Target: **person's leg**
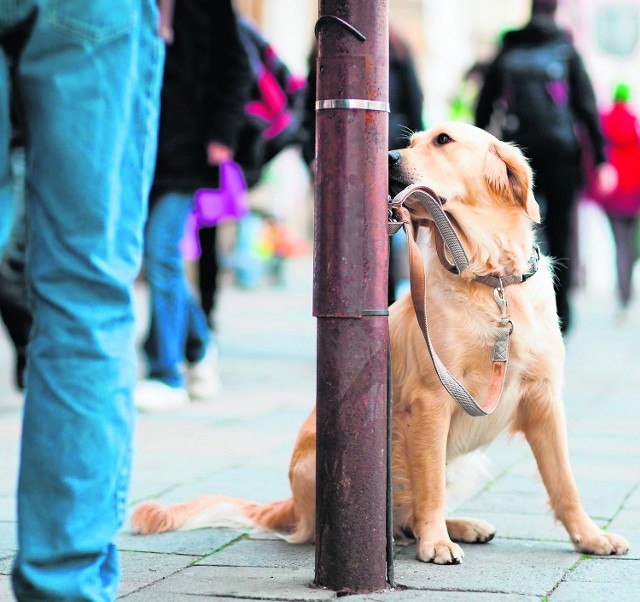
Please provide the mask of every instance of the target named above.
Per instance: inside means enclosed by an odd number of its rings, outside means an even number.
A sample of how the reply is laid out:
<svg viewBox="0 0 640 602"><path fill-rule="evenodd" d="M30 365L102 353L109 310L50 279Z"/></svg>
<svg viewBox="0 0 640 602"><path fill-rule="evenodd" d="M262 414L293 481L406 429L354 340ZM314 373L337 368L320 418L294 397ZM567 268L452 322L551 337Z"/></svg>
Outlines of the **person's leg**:
<svg viewBox="0 0 640 602"><path fill-rule="evenodd" d="M639 220L639 216L630 216L628 224L627 251L629 259L627 276L629 285L629 303L633 295L633 273L636 262L638 259L638 242Z"/></svg>
<svg viewBox="0 0 640 602"><path fill-rule="evenodd" d="M145 276L149 287L150 315L149 333L144 346L148 361L148 377L174 388L182 387L185 381L180 367L184 361L188 334L193 338L197 332L201 337L195 344L190 337L192 348L190 353L196 360L203 356L208 336L204 317L189 288L179 245L193 200L190 194L179 192L168 192L158 197L151 209L146 231L145 261Z"/></svg>
<svg viewBox="0 0 640 602"><path fill-rule="evenodd" d="M610 224L614 240L616 261L617 284L619 299L622 307L626 307L630 299L631 273L633 262L633 248L629 248L629 238L631 234L632 218L612 214L608 214ZM633 242L635 248L635 239Z"/></svg>
<svg viewBox="0 0 640 602"><path fill-rule="evenodd" d="M201 308L193 296L189 295L187 310L187 328L185 348L185 358L188 363L193 364L202 360L207 353L209 344L212 338L208 328L207 321Z"/></svg>
<svg viewBox="0 0 640 602"><path fill-rule="evenodd" d="M199 239L201 250L201 254L198 263L198 282L200 297L200 304L209 325L213 330L215 325L214 313L216 300L219 266L217 255L217 228L215 227L201 228L199 231Z"/></svg>
<svg viewBox="0 0 640 602"><path fill-rule="evenodd" d="M566 333L571 325L571 311L569 297L573 281L573 237L574 227L573 220L576 204L579 177L579 164L568 161L549 165L534 165L536 194L539 192L545 198L547 205L546 217L542 225L541 230L546 242L547 253L554 259L554 268L557 310L562 332Z"/></svg>
<svg viewBox="0 0 640 602"><path fill-rule="evenodd" d="M8 57L2 45L0 45L0 257L10 233L13 220L14 199L13 194L13 180L11 171L10 152L10 139L9 134L11 130L10 113L10 81ZM0 12L0 33L10 25L4 21L4 15ZM3 4L5 0L0 0L0 11L5 10Z"/></svg>
<svg viewBox="0 0 640 602"><path fill-rule="evenodd" d="M20 196L16 203L15 222L0 262L0 314L13 343L16 355L15 376L15 382L18 389L24 389L24 374L26 366L26 359L27 347L32 324L32 314L27 292L26 275L26 217L23 204L23 200Z"/></svg>
<svg viewBox="0 0 640 602"><path fill-rule="evenodd" d="M27 124L27 197L29 216L28 264L34 303L34 328L30 345L18 491L18 551L13 570L13 588L18 600L114 600L120 573L113 537L123 520L129 479L134 415L131 393L136 376L132 285L141 265L142 231L153 164L163 47L156 33L156 9L154 0L67 0L63 3L41 0L32 15L34 25L19 59L18 74Z"/></svg>
<svg viewBox="0 0 640 602"><path fill-rule="evenodd" d="M618 260L618 267L620 282L620 295L622 306L627 307L631 301L632 293L632 284L633 270L637 256L637 235L638 221L636 217L628 216L621 217L621 224L620 247L618 253L622 255Z"/></svg>
<svg viewBox="0 0 640 602"><path fill-rule="evenodd" d="M191 294L188 301L187 316L187 335L185 344L186 374L187 391L191 400L208 400L214 398L218 393L221 386L218 374L217 357L217 350L208 327L206 319L196 299Z"/></svg>

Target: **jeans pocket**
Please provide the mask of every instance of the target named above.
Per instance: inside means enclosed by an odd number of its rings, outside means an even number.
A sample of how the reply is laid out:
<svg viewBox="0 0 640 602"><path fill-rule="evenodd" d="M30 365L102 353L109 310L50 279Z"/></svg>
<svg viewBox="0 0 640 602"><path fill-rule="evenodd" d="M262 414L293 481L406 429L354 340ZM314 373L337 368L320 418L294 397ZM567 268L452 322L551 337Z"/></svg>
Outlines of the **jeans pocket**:
<svg viewBox="0 0 640 602"><path fill-rule="evenodd" d="M140 0L51 0L45 4L46 8L45 18L49 25L61 34L81 42L97 45L107 43L133 29L137 24L140 17Z"/></svg>

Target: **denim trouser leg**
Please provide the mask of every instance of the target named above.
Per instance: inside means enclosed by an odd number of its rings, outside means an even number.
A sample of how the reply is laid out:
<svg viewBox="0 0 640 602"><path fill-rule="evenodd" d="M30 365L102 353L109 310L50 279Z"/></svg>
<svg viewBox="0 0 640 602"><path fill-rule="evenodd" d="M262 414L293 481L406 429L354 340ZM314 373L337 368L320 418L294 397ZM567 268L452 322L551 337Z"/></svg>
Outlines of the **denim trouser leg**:
<svg viewBox="0 0 640 602"><path fill-rule="evenodd" d="M181 192L167 192L158 198L151 209L146 229L144 262L146 279L149 287L150 317L149 333L144 346L148 362L148 374L150 378L159 380L171 386L178 387L183 385L183 377L180 367L185 358L187 339L189 343L189 361L194 361L204 356L209 336L205 318L188 285L184 271L182 255L179 246L193 200L192 195Z"/></svg>
<svg viewBox="0 0 640 602"><path fill-rule="evenodd" d="M36 0L30 1L0 0L0 26L6 26L18 10L31 9L32 25L18 62L18 76L27 127L27 206L29 217L29 270L34 310L33 336L30 344L18 490L18 552L13 571L14 591L19 600L107 601L116 598L119 576L117 553L112 541L124 515L130 468L134 411L130 393L136 378L132 284L140 265L146 202L155 155L157 111L163 49L157 34L155 0Z"/></svg>

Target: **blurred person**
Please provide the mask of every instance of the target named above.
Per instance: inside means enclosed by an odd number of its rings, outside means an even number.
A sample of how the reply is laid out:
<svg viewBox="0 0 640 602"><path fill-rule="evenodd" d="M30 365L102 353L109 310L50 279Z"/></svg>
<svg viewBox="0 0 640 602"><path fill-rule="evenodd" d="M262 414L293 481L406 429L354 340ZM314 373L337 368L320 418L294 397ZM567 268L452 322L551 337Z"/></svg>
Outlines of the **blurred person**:
<svg viewBox="0 0 640 602"><path fill-rule="evenodd" d="M250 95L243 108L243 118L239 133L234 159L241 167L249 190L258 184L266 165L288 146L302 144L303 133L301 122L306 81L292 73L273 47L254 24L246 18L238 17L237 21L241 41L248 55L252 76ZM217 297L219 265L217 243L218 227L202 227L198 233L201 252L198 261L198 282L200 302L210 328L215 331L215 310Z"/></svg>
<svg viewBox="0 0 640 602"><path fill-rule="evenodd" d="M508 32L504 35L501 49L487 70L476 108L475 117L476 125L486 129L497 123L497 137L516 143L530 160L535 176L535 197L541 205L543 221L541 231L546 242L546 252L555 259L556 301L562 330L565 334L572 324L569 297L573 274L572 235L573 214L584 180L580 143L576 133L576 127L583 127L591 144L597 178L601 189L610 189L615 180L615 173L606 161L603 137L593 88L582 61L568 34L554 22L558 0L532 0L530 20L524 28Z"/></svg>
<svg viewBox="0 0 640 602"><path fill-rule="evenodd" d="M422 89L416 72L415 65L410 49L394 26L389 27L389 100L390 104L388 146L390 150L406 147L412 134L424 130L423 110L424 102ZM313 175L315 171L315 109L317 80L317 42L309 59L309 71L307 79L307 94L305 106L305 117L303 123L306 134L302 149L303 157ZM408 265L408 261L398 261L398 257L406 255L406 246L400 235L400 242L390 245L390 252L388 286L388 304L392 304L396 300L398 285L408 278Z"/></svg>
<svg viewBox="0 0 640 602"><path fill-rule="evenodd" d="M143 225L155 154L158 100L163 53L155 1L55 0L0 0L0 183L1 207L13 192L9 169L10 131L8 64L15 64L15 84L25 128L28 283L34 323L29 344L17 495L18 549L12 569L13 592L18 600L115 600L120 568L113 538L124 518L130 469L134 415L131 393L136 375L132 286L141 264Z"/></svg>
<svg viewBox="0 0 640 602"><path fill-rule="evenodd" d="M619 318L625 319L632 294L632 275L635 262L638 256L637 241L640 210L640 121L629 105L630 87L622 82L615 87L613 105L610 110L602 114L602 124L607 146L608 160L616 170L618 179L615 189L609 194L599 195L599 199L610 223L615 243L618 293L620 305Z"/></svg>
<svg viewBox="0 0 640 602"><path fill-rule="evenodd" d="M19 124L20 105L15 88L15 64L10 64L10 124L11 130L9 160L10 166L10 187L13 209L13 217L8 241L0 256L0 315L14 347L15 358L14 369L14 382L17 390L24 391L27 357L27 349L32 323L32 316L28 298L26 272L26 257L27 229L25 205L25 173L23 128Z"/></svg>
<svg viewBox="0 0 640 602"><path fill-rule="evenodd" d="M197 188L216 188L220 163L233 159L242 120L243 107L248 98L251 74L246 52L241 43L231 0L183 0L175 4L172 44L168 45L162 89L157 165L150 198L150 211L145 236L144 273L149 292L150 314L149 331L144 346L147 362L147 377L138 384L134 395L137 408L148 411L172 409L189 403L190 399L210 399L217 394L219 387L215 350L204 314L189 287L179 246ZM186 383L182 368L186 362Z"/></svg>
<svg viewBox="0 0 640 602"><path fill-rule="evenodd" d="M461 121L472 124L475 122L475 109L478 97L484 81L484 76L488 66L486 63L478 61L471 66L464 75L457 91L451 103L449 114L449 119L453 121Z"/></svg>
<svg viewBox="0 0 640 602"><path fill-rule="evenodd" d="M0 261L0 315L14 347L15 358L14 371L14 382L17 389L21 391L25 389L25 376L27 360L27 349L32 323L32 313L28 298L26 271L26 257L27 227L24 199L24 154L22 148L15 148L12 153L15 207L13 225Z"/></svg>

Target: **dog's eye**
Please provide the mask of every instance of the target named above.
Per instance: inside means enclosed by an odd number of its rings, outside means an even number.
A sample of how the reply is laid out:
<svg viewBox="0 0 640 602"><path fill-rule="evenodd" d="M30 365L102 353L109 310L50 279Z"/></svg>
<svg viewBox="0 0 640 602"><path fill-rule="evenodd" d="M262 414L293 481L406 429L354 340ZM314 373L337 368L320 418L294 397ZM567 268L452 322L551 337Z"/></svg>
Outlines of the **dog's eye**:
<svg viewBox="0 0 640 602"><path fill-rule="evenodd" d="M445 145L453 141L451 137L447 134L445 133L441 133L436 137L435 141L434 141L436 145Z"/></svg>

